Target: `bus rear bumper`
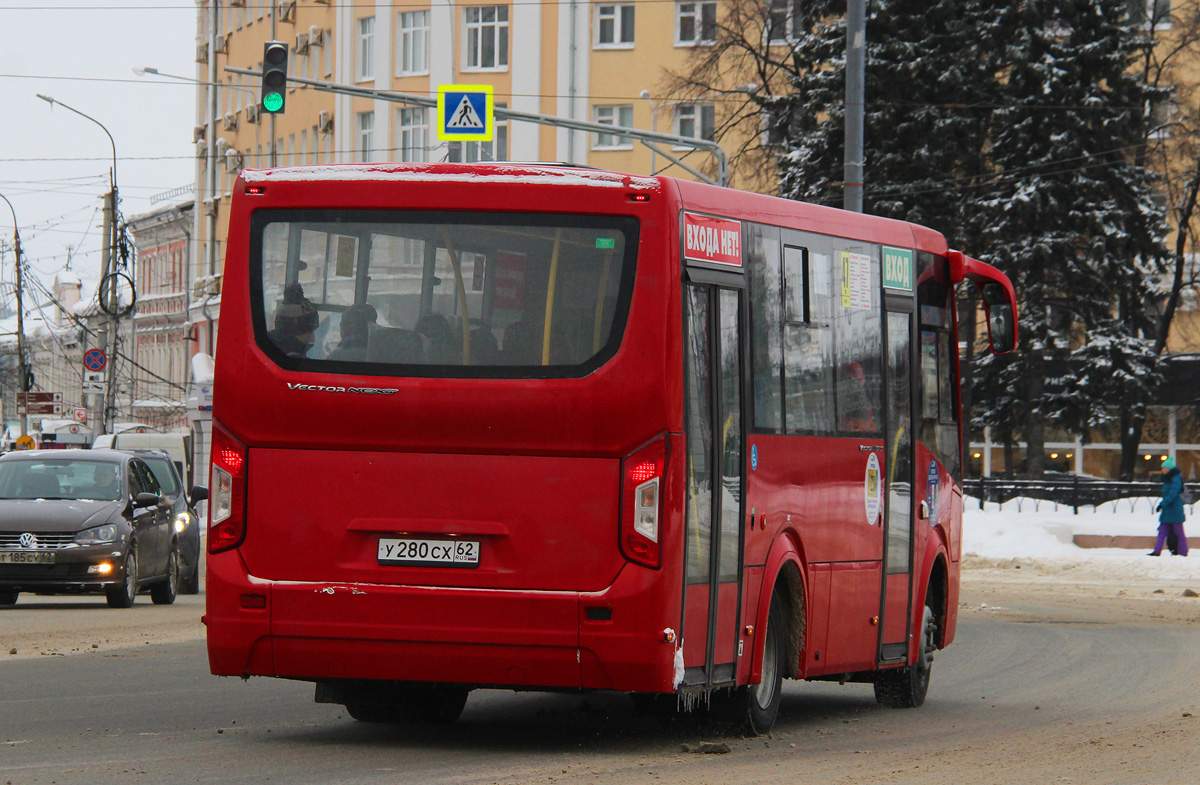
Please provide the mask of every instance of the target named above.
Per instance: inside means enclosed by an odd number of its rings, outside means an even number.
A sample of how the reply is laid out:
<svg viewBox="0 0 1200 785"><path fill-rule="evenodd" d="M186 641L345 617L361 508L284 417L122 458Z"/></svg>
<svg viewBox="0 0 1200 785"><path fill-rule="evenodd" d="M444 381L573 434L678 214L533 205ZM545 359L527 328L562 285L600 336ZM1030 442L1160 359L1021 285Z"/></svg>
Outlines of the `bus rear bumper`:
<svg viewBox="0 0 1200 785"><path fill-rule="evenodd" d="M674 644L663 640L663 625L630 624L631 619L646 619L644 576L626 569L606 591L596 593L453 589L365 584L267 581L250 576L236 551L208 556L206 620L210 669L216 675L271 676L317 681L343 678L456 683L537 688L604 689L637 692L674 692Z"/></svg>

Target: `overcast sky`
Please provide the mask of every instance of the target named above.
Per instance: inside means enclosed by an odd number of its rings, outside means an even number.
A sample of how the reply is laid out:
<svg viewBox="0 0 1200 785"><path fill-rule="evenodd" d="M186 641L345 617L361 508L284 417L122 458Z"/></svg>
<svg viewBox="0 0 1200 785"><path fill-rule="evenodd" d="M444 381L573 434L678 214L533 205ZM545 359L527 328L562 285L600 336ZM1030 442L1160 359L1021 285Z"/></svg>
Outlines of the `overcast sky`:
<svg viewBox="0 0 1200 785"><path fill-rule="evenodd" d="M194 84L150 75L136 76L133 68L151 66L164 73L195 77L196 8L192 0L0 0L0 192L14 205L24 253L33 269L48 283L68 262L68 246L73 250L72 269L85 279L99 278L102 208L112 162L112 144L99 126L63 108L38 99L35 94L48 95L96 119L113 135L117 156L117 176L122 212L127 219L171 203L151 203L151 197L191 183L194 177L192 131L195 124ZM8 245L12 240L12 214L0 200L0 233ZM0 282L14 281L12 251L4 255ZM0 303L9 301L13 287L0 284Z"/></svg>

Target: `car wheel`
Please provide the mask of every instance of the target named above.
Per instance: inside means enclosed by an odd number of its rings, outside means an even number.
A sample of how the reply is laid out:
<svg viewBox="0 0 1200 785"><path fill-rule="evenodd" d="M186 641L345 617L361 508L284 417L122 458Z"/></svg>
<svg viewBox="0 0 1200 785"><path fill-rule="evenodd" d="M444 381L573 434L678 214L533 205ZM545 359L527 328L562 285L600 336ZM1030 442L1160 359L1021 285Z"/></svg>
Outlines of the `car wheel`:
<svg viewBox="0 0 1200 785"><path fill-rule="evenodd" d="M0 606L14 605L17 601L20 592L15 590L0 590Z"/></svg>
<svg viewBox="0 0 1200 785"><path fill-rule="evenodd" d="M167 573L164 579L151 585L150 590L152 602L157 605L168 605L173 604L178 594L179 578L179 562L177 548L172 547L168 555Z"/></svg>
<svg viewBox="0 0 1200 785"><path fill-rule="evenodd" d="M135 602L137 591L137 559L136 546L131 545L124 564L123 580L120 584L106 587L106 596L108 607L119 608L130 608Z"/></svg>
<svg viewBox="0 0 1200 785"><path fill-rule="evenodd" d="M199 564L198 562L191 567L188 573L181 578L180 587L180 594L191 595L199 594L200 590Z"/></svg>
<svg viewBox="0 0 1200 785"><path fill-rule="evenodd" d="M924 609L916 662L912 665L881 671L875 677L874 690L877 702L883 705L895 708L914 708L923 704L928 690L934 653L937 639L937 622L932 609L927 606Z"/></svg>

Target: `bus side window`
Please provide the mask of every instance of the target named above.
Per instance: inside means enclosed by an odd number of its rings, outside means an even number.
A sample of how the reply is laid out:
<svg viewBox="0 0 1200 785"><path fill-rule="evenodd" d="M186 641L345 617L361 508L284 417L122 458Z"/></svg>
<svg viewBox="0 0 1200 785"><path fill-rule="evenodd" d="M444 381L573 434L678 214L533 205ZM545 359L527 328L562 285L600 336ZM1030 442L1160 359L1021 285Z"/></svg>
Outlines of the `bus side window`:
<svg viewBox="0 0 1200 785"><path fill-rule="evenodd" d="M830 258L828 254L814 253L804 248L788 245L784 250L785 305L784 310L784 355L786 420L788 432L828 432L833 431L832 362L832 335L829 308Z"/></svg>
<svg viewBox="0 0 1200 785"><path fill-rule="evenodd" d="M879 433L882 429L882 371L880 359L883 355L883 339L880 315L881 293L880 247L872 244L835 248L832 267L836 273L832 308L833 314L835 351L830 366L837 369L836 402L838 431L845 433Z"/></svg>
<svg viewBox="0 0 1200 785"><path fill-rule="evenodd" d="M783 427L782 378L783 352L781 331L783 295L781 290L780 237L778 228L747 222L747 264L749 279L751 338L753 418L754 428L761 431L780 432Z"/></svg>
<svg viewBox="0 0 1200 785"><path fill-rule="evenodd" d="M953 381L956 377L955 358L952 354L952 302L953 290L948 281L948 272L946 259L923 252L918 254L918 301L920 325L920 410L919 438L933 453L952 476L958 476L960 448L958 442L958 408Z"/></svg>

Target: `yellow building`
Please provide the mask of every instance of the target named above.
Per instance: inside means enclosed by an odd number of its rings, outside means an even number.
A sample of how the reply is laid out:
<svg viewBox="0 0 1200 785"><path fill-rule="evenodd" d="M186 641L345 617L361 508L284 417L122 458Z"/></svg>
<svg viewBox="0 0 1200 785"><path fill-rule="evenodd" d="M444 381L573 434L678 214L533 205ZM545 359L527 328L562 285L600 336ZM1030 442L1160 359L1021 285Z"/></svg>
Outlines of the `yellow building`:
<svg viewBox="0 0 1200 785"><path fill-rule="evenodd" d="M691 179L694 174L670 162L674 156L697 170L716 172L711 154L679 146L660 146L656 151L623 137L516 121L498 121L492 142L439 142L435 136L433 109L289 85L283 114L261 113L258 76L227 73L226 67L260 70L264 42L277 39L290 45L290 76L434 98L442 84L492 85L498 108L712 139L719 102L668 102L662 97L667 69L681 70L690 51L714 36L717 1L664 2L657 0L608 3L573 0L487 4L457 0L404 3L350 3L333 0L202 0L198 5L197 73L198 97L195 234L200 250L192 276L197 294L212 298L219 285L231 187L240 168L367 161L558 161L636 173L660 172Z"/></svg>

